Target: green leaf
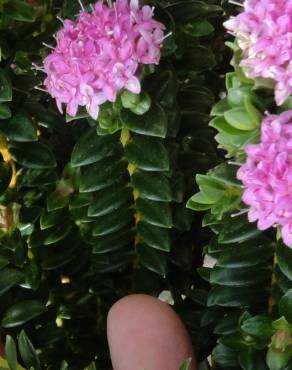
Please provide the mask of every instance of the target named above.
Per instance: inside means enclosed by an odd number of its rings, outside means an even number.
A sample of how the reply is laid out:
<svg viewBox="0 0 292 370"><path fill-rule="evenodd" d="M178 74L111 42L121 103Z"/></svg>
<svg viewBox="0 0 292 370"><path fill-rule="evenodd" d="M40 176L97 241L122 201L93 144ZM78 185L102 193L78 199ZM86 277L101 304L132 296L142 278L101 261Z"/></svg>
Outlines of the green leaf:
<svg viewBox="0 0 292 370"><path fill-rule="evenodd" d="M153 248L165 251L170 251L171 243L169 231L167 229L151 225L151 224L142 221L138 223L137 228L139 234L143 243Z"/></svg>
<svg viewBox="0 0 292 370"><path fill-rule="evenodd" d="M14 160L21 165L28 168L37 169L53 168L56 167L56 161L54 156L48 146L44 144L37 142L33 142L29 143L20 143L22 144L14 143L9 146L9 151L13 160Z"/></svg>
<svg viewBox="0 0 292 370"><path fill-rule="evenodd" d="M35 350L31 342L23 330L22 330L18 338L18 343L20 354L24 363L28 369L32 368L36 370L41 370L41 367L39 359Z"/></svg>
<svg viewBox="0 0 292 370"><path fill-rule="evenodd" d="M42 212L40 220L40 226L41 230L47 229L59 224L66 218L66 214L63 209L59 209L59 210L48 212L44 210Z"/></svg>
<svg viewBox="0 0 292 370"><path fill-rule="evenodd" d="M132 135L131 140L125 147L125 155L128 161L132 164L143 170L148 171L169 171L169 160L168 153L164 145L162 140L157 138L149 137L142 135Z"/></svg>
<svg viewBox="0 0 292 370"><path fill-rule="evenodd" d="M36 15L34 8L26 2L25 1L17 0L9 0L9 2L5 4L5 14L11 18L17 21L28 22L34 22Z"/></svg>
<svg viewBox="0 0 292 370"><path fill-rule="evenodd" d="M146 173L143 171L136 171L131 178L134 189L138 191L140 197L155 201L170 202L172 199L172 192L170 186L169 181L164 175L157 172L153 173Z"/></svg>
<svg viewBox="0 0 292 370"><path fill-rule="evenodd" d="M188 358L180 367L179 370L189 370L189 368L192 362L192 358Z"/></svg>
<svg viewBox="0 0 292 370"><path fill-rule="evenodd" d="M250 224L246 219L245 221L245 216L239 216L228 220L228 222L224 223L219 235L218 241L223 244L240 243L250 239L260 234L260 232L254 224Z"/></svg>
<svg viewBox="0 0 292 370"><path fill-rule="evenodd" d="M197 72L197 73L213 69L216 64L216 60L212 50L204 46L199 45L197 46L189 47L186 54L185 58L185 62L186 64L185 68L193 70Z"/></svg>
<svg viewBox="0 0 292 370"><path fill-rule="evenodd" d="M47 200L47 208L48 212L51 212L59 210L64 208L67 207L69 200L69 196L67 195L65 195L56 190L49 194L48 193Z"/></svg>
<svg viewBox="0 0 292 370"><path fill-rule="evenodd" d="M219 116L210 121L209 125L217 130L221 133L228 135L240 135L244 132L241 130L239 130L233 127L229 124L227 122L224 118L223 116Z"/></svg>
<svg viewBox="0 0 292 370"><path fill-rule="evenodd" d="M16 142L28 142L37 140L37 132L34 126L30 117L25 113L18 112L13 115L11 119L0 122L0 131L9 139Z"/></svg>
<svg viewBox="0 0 292 370"><path fill-rule="evenodd" d="M12 287L21 281L23 277L23 273L19 270L12 268L5 268L0 271L0 295L2 295Z"/></svg>
<svg viewBox="0 0 292 370"><path fill-rule="evenodd" d="M2 119L6 119L10 118L12 114L10 109L8 105L3 103L1 104L0 105L0 117L1 121Z"/></svg>
<svg viewBox="0 0 292 370"><path fill-rule="evenodd" d="M123 109L120 114L121 120L124 126L133 132L144 135L159 137L165 138L167 131L167 118L165 113L163 109L157 103L153 103L150 109L146 113L141 116L133 113L127 109Z"/></svg>
<svg viewBox="0 0 292 370"><path fill-rule="evenodd" d="M25 283L21 285L33 290L37 290L41 282L41 271L39 266L34 260L30 260L25 266L24 272L25 278Z"/></svg>
<svg viewBox="0 0 292 370"><path fill-rule="evenodd" d="M127 228L112 234L102 236L102 237L95 238L95 241L91 243L93 247L92 252L94 254L99 254L111 252L115 251L124 247L127 245L133 245L134 241L134 233L131 229Z"/></svg>
<svg viewBox="0 0 292 370"><path fill-rule="evenodd" d="M5 356L11 370L17 370L17 352L16 345L13 339L10 335L8 335L6 336L5 349Z"/></svg>
<svg viewBox="0 0 292 370"><path fill-rule="evenodd" d="M230 287L219 286L214 288L213 288L209 294L208 299L208 303L207 301L208 306L212 306L217 305L225 307L239 307L253 305L263 302L267 299L267 292L263 291L263 289L256 287L257 288L249 287L242 287L238 288Z"/></svg>
<svg viewBox="0 0 292 370"><path fill-rule="evenodd" d="M148 269L160 275L165 275L167 271L167 263L166 254L163 252L142 244L141 244L137 246L137 251L139 258L140 263Z"/></svg>
<svg viewBox="0 0 292 370"><path fill-rule="evenodd" d="M121 206L129 201L133 196L131 187L127 187L123 184L117 183L110 187L102 190L96 193L88 209L88 216L91 217L102 216L112 212L116 210Z"/></svg>
<svg viewBox="0 0 292 370"><path fill-rule="evenodd" d="M223 345L224 344L219 343L214 349L212 354L213 356L214 361L224 368L222 369L230 368L234 366L236 369L238 366L237 353L233 350L228 347Z"/></svg>
<svg viewBox="0 0 292 370"><path fill-rule="evenodd" d="M205 19L201 19L203 20L199 20L193 21L188 23L182 27L183 32L190 36L195 37L199 37L208 35L214 31L214 26L209 22Z"/></svg>
<svg viewBox="0 0 292 370"><path fill-rule="evenodd" d="M258 239L250 240L244 243L237 245L233 248L228 250L228 252L221 254L216 264L219 267L238 268L243 267L254 266L258 264L266 261L271 258L274 252L274 246L269 241Z"/></svg>
<svg viewBox="0 0 292 370"><path fill-rule="evenodd" d="M144 92L143 91L140 95L134 94L126 90L122 93L121 98L122 104L124 108L127 108L131 110L134 114L141 115L145 114L149 109L151 105L151 100L148 94Z"/></svg>
<svg viewBox="0 0 292 370"><path fill-rule="evenodd" d="M230 107L228 103L227 98L223 98L225 99L219 100L219 102L215 104L211 111L211 116L223 116L227 110L228 111L230 108Z"/></svg>
<svg viewBox="0 0 292 370"><path fill-rule="evenodd" d="M128 108L128 109L133 107L138 104L139 100L140 100L140 96L137 94L135 94L127 90L124 90L121 95L121 101L124 108Z"/></svg>
<svg viewBox="0 0 292 370"><path fill-rule="evenodd" d="M118 231L126 225L135 221L133 217L134 213L133 209L126 208L122 208L104 216L99 217L97 221L94 223L93 230L93 236L97 236L106 235Z"/></svg>
<svg viewBox="0 0 292 370"><path fill-rule="evenodd" d="M234 108L224 113L224 117L227 122L228 123L233 127L240 130L246 131L250 131L256 129L258 125L256 124L254 120L252 120L250 116L244 108L243 108L237 107L239 108Z"/></svg>
<svg viewBox="0 0 292 370"><path fill-rule="evenodd" d="M22 325L38 316L43 314L47 309L40 301L34 300L27 300L25 301L21 301L11 306L5 314L2 320L2 326L6 328L12 328L17 326Z"/></svg>
<svg viewBox="0 0 292 370"><path fill-rule="evenodd" d="M137 209L141 214L142 220L143 220L155 226L167 228L172 228L172 221L170 208L168 204L163 202L156 202L144 199L138 198L136 204Z"/></svg>
<svg viewBox="0 0 292 370"><path fill-rule="evenodd" d="M254 337L258 337L262 340L270 340L274 332L274 330L272 326L272 319L269 317L261 315L257 315L244 321L241 325L241 330L247 334Z"/></svg>
<svg viewBox="0 0 292 370"><path fill-rule="evenodd" d="M71 163L73 167L79 166L83 166L91 164L97 162L106 157L112 155L118 144L116 135L98 136L95 128L89 128L81 137L76 144L73 150L71 158Z"/></svg>
<svg viewBox="0 0 292 370"><path fill-rule="evenodd" d="M267 281L271 278L271 270L267 267L262 267L257 266L253 267L241 268L234 269L217 267L217 266L212 270L210 280L211 284L215 284L236 287L257 285L262 282Z"/></svg>
<svg viewBox="0 0 292 370"><path fill-rule="evenodd" d="M292 289L286 292L286 293L281 299L279 303L279 310L280 314L284 316L289 323L292 324Z"/></svg>
<svg viewBox="0 0 292 370"><path fill-rule="evenodd" d="M65 219L65 223L61 224L60 223L57 227L48 229L43 232L44 234L43 245L48 245L56 243L63 239L70 234L70 233L72 229L72 225L70 221Z"/></svg>
<svg viewBox="0 0 292 370"><path fill-rule="evenodd" d="M183 23L193 19L199 19L204 18L209 16L213 16L222 12L222 8L220 6L208 4L201 1L196 1L180 1L172 4L166 7L166 11L170 12L176 22Z"/></svg>
<svg viewBox="0 0 292 370"><path fill-rule="evenodd" d="M102 161L92 165L86 167L82 173L80 183L80 187L79 191L82 193L97 191L108 187L121 180L125 176L126 172L127 165L126 161L120 161L113 157L109 157Z"/></svg>
<svg viewBox="0 0 292 370"><path fill-rule="evenodd" d="M262 353L251 348L248 348L248 349L240 353L239 358L239 362L243 370L268 370L265 360Z"/></svg>
<svg viewBox="0 0 292 370"><path fill-rule="evenodd" d="M292 268L291 270L292 262L292 250L286 246L281 242L279 242L277 246L276 252L278 264L280 268L284 275L292 281Z"/></svg>
<svg viewBox="0 0 292 370"><path fill-rule="evenodd" d="M284 351L277 349L269 348L267 353L266 362L270 370L281 370L285 369L286 365L291 361L292 355L292 346L289 346L291 347Z"/></svg>
<svg viewBox="0 0 292 370"><path fill-rule="evenodd" d="M0 71L0 102L3 102L12 101L12 87L11 83L5 75L3 71Z"/></svg>
<svg viewBox="0 0 292 370"><path fill-rule="evenodd" d="M6 258L0 255L0 270L1 270L9 264L9 260Z"/></svg>

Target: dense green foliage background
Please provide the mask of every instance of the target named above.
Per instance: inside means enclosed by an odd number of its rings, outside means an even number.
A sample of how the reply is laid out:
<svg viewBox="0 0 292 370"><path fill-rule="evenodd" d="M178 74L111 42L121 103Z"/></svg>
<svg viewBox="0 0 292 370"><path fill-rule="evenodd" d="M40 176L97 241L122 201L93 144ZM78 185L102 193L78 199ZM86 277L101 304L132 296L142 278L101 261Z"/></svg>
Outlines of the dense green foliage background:
<svg viewBox="0 0 292 370"><path fill-rule="evenodd" d="M291 369L292 329L291 305L292 251L275 242L274 233L259 233L254 226L247 223L246 216L230 217L240 206L241 189L235 178L236 166L227 164L222 148L227 150L231 159L242 160L244 143L258 138L258 123L261 113L272 106L270 92L247 81L237 65L235 50L234 64L236 72L227 74L228 96L213 107L212 113L216 118L210 122L209 112L225 90L224 82L225 74L230 68L231 53L224 45L226 34L222 27L223 18L236 9L220 1L151 2L156 6L156 17L164 23L172 34L165 42L160 66L143 69L143 93L138 97L123 92L114 106L104 105L97 123L81 112L77 119L61 117L48 94L33 88L41 84L44 76L32 68L32 63L41 64L43 58L50 50L41 43L54 44L53 35L60 26L56 16L73 18L79 10L78 0L34 0L29 3L18 0L1 0L0 5L0 36L1 58L0 83L0 149L2 154L0 184L0 300L1 336L3 343L7 335L7 357L11 369L15 369L14 340L17 344L19 362L27 368L82 369L93 362L96 369L110 369L105 329L107 313L112 304L122 296L135 292L157 295L169 289L175 302L174 307L187 326L192 339L201 370L210 369L207 357L213 352L212 369ZM204 174L215 166L207 175L196 176L199 192L187 204L196 211L209 210L206 214L188 210L185 205L193 193L195 174ZM205 253L218 260L215 268L202 267ZM219 150L214 139L215 129L219 130L216 140L220 145ZM238 126L237 121L249 124L243 128ZM244 117L237 118L238 110Z"/></svg>

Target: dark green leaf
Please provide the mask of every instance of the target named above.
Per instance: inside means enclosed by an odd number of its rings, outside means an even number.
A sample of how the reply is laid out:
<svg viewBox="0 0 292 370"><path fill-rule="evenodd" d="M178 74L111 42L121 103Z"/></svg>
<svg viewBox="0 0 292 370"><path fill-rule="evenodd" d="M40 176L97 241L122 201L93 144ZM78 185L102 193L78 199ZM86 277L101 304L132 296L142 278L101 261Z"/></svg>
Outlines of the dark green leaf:
<svg viewBox="0 0 292 370"><path fill-rule="evenodd" d="M179 22L184 23L189 20L202 18L210 16L214 16L222 11L221 7L205 3L202 1L196 1L182 1L174 3L166 7L166 8L171 14L174 18L175 21Z"/></svg>
<svg viewBox="0 0 292 370"><path fill-rule="evenodd" d="M116 160L118 159L110 157L95 164L85 167L85 169L81 176L80 187L80 192L91 192L103 189L108 187L116 182L119 182L124 175L125 177L127 164L125 161Z"/></svg>
<svg viewBox="0 0 292 370"><path fill-rule="evenodd" d="M134 241L134 232L128 228L126 230L124 229L112 234L106 235L95 239L95 242L92 243L93 246L92 253L97 254L105 253L115 251L126 246L127 245L133 245Z"/></svg>
<svg viewBox="0 0 292 370"><path fill-rule="evenodd" d="M165 171L169 170L169 159L167 151L163 144L163 142L161 139L148 137L143 135L133 135L130 142L126 145L125 150L125 155L128 161L132 164L143 170L148 171Z"/></svg>
<svg viewBox="0 0 292 370"><path fill-rule="evenodd" d="M112 186L102 190L96 193L88 209L88 216L91 217L101 216L115 211L121 206L126 203L131 199L133 195L133 191L130 187L126 186L122 183L117 183Z"/></svg>
<svg viewBox="0 0 292 370"><path fill-rule="evenodd" d="M124 126L136 133L144 135L160 137L165 138L167 131L167 120L166 115L163 109L157 104L153 103L150 109L146 113L141 116L133 113L125 108L121 112L121 120Z"/></svg>
<svg viewBox="0 0 292 370"><path fill-rule="evenodd" d="M1 70L0 73L0 102L4 102L11 101L12 99L12 87L10 82Z"/></svg>
<svg viewBox="0 0 292 370"><path fill-rule="evenodd" d="M292 289L286 292L286 293L281 299L279 303L279 310L280 314L284 316L289 323L292 324Z"/></svg>
<svg viewBox="0 0 292 370"><path fill-rule="evenodd" d="M27 22L32 22L35 20L36 14L34 8L26 2L25 1L17 0L11 0L6 4L5 5L5 14L11 18L18 21Z"/></svg>
<svg viewBox="0 0 292 370"><path fill-rule="evenodd" d="M245 320L241 325L241 330L247 334L251 336L258 337L263 340L269 340L273 334L274 330L272 326L272 320L270 317L259 315L258 315Z"/></svg>
<svg viewBox="0 0 292 370"><path fill-rule="evenodd" d="M219 286L212 289L209 295L208 300L208 306L218 305L225 307L241 307L251 305L255 305L261 302L264 302L267 298L267 293L260 288L247 287L241 288L227 287Z"/></svg>
<svg viewBox="0 0 292 370"><path fill-rule="evenodd" d="M170 251L170 246L171 244L169 231L167 229L155 226L152 225L146 222L140 222L137 227L139 235L140 235L142 241L149 246L160 250L166 251Z"/></svg>
<svg viewBox="0 0 292 370"><path fill-rule="evenodd" d="M147 199L156 201L169 202L172 200L172 192L170 186L169 181L163 174L157 173L149 173L142 171L136 171L132 176L132 182L134 189L138 191L140 196Z"/></svg>
<svg viewBox="0 0 292 370"><path fill-rule="evenodd" d="M213 284L215 284L235 287L257 285L262 282L267 281L271 278L271 270L267 267L258 267L260 266L233 269L231 268L222 268L217 266L211 271L210 282Z"/></svg>
<svg viewBox="0 0 292 370"><path fill-rule="evenodd" d="M215 30L214 29L213 25L209 22L207 20L203 19L204 20L199 20L193 21L188 23L182 28L185 33L191 36L195 37L199 37L207 35L213 32Z"/></svg>
<svg viewBox="0 0 292 370"><path fill-rule="evenodd" d="M125 208L120 208L114 212L98 218L93 227L93 236L97 236L106 235L115 232L119 230L128 224L133 223L134 219L133 216L134 212L133 209Z"/></svg>
<svg viewBox="0 0 292 370"><path fill-rule="evenodd" d="M284 243L279 242L277 246L277 250L276 251L278 263L281 270L284 274L288 278L292 281L292 272L291 268L292 264L292 250L283 244Z"/></svg>
<svg viewBox="0 0 292 370"><path fill-rule="evenodd" d="M39 169L52 168L56 166L56 161L49 147L44 144L37 142L32 142L30 143L22 143L20 144L14 143L10 145L9 149L11 156L16 162L25 167L35 169Z"/></svg>
<svg viewBox="0 0 292 370"><path fill-rule="evenodd" d="M10 109L8 105L3 103L1 104L0 105L0 119L2 120L10 118L12 114Z"/></svg>
<svg viewBox="0 0 292 370"><path fill-rule="evenodd" d="M117 143L118 144L116 135L102 136L97 136L94 128L89 128L81 137L74 147L71 158L71 163L73 167L78 166L82 166L91 164L97 162L106 157L112 154L117 147Z"/></svg>
<svg viewBox="0 0 292 370"><path fill-rule="evenodd" d="M2 326L6 328L11 328L17 326L22 325L40 315L44 313L47 309L40 301L34 300L27 300L25 301L21 301L11 306L5 314L2 320Z"/></svg>
<svg viewBox="0 0 292 370"><path fill-rule="evenodd" d="M17 370L17 352L16 345L13 338L9 335L6 336L5 349L5 356L11 370Z"/></svg>
<svg viewBox="0 0 292 370"><path fill-rule="evenodd" d="M28 115L24 113L18 112L13 115L11 119L2 121L0 123L0 131L9 139L16 142L29 142L37 140L37 132L33 124L31 119Z"/></svg>
<svg viewBox="0 0 292 370"><path fill-rule="evenodd" d="M145 245L141 244L142 245L139 245L137 250L139 258L141 264L151 271L152 271L160 275L165 275L167 270L167 264L166 255L164 252L157 250Z"/></svg>
<svg viewBox="0 0 292 370"><path fill-rule="evenodd" d="M19 270L11 268L5 268L0 271L0 295L2 295L12 287L21 281L23 277L23 273Z"/></svg>
<svg viewBox="0 0 292 370"><path fill-rule="evenodd" d="M172 222L171 212L168 204L163 202L157 202L144 199L138 198L136 204L137 209L141 215L141 219L155 226L167 228L171 228Z"/></svg>
<svg viewBox="0 0 292 370"><path fill-rule="evenodd" d="M32 368L36 370L41 370L41 367L39 359L35 350L31 342L23 330L22 330L18 338L18 343L19 349L22 359L25 364L27 368L31 369Z"/></svg>

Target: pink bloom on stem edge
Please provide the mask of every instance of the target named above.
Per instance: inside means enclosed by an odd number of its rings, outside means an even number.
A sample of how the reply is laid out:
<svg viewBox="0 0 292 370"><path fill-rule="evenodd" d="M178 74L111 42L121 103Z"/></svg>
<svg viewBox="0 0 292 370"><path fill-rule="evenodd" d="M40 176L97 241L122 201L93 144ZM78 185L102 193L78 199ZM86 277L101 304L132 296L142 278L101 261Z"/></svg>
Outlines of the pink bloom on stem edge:
<svg viewBox="0 0 292 370"><path fill-rule="evenodd" d="M292 248L292 109L279 115L269 115L263 120L261 128L261 142L258 144L246 146L247 161L238 171L237 176L243 183L245 190L242 198L243 202L250 206L248 217L250 222L257 221L257 225L260 230L264 230L272 226L280 226L282 237L285 244Z"/></svg>
<svg viewBox="0 0 292 370"><path fill-rule="evenodd" d="M63 28L56 34L57 46L44 60L44 70L47 75L44 84L51 96L55 98L59 111L63 112L63 103L67 106L66 111L71 116L76 116L79 107L85 107L92 119L97 119L100 105L107 101L112 102L116 100L117 94L122 88L139 95L141 88L137 73L139 64L158 64L160 59L160 51L164 36L165 26L153 19L154 8L147 6L140 8L135 0L131 0L130 4L125 0L118 0L110 7L101 0L94 5L91 13L81 10L76 21L67 20L63 21Z"/></svg>
<svg viewBox="0 0 292 370"><path fill-rule="evenodd" d="M246 0L244 3L244 11L237 16L232 18L224 23L225 27L234 34L242 51L242 60L241 64L249 78L255 78L260 77L265 78L269 78L275 81L275 100L278 105L282 105L292 92L292 0Z"/></svg>

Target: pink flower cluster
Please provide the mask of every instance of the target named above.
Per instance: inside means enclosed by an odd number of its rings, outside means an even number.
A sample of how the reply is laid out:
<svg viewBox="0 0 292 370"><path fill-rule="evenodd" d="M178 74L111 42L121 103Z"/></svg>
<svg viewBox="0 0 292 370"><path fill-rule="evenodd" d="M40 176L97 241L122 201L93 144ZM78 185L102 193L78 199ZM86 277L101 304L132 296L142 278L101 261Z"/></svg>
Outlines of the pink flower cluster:
<svg viewBox="0 0 292 370"><path fill-rule="evenodd" d="M238 171L237 176L243 183L245 189L242 200L251 207L248 214L250 223L256 221L259 229L264 230L272 226L280 226L283 240L288 246L292 247L292 109L278 115L269 115L263 120L261 130L261 142L258 144L246 146L247 161Z"/></svg>
<svg viewBox="0 0 292 370"><path fill-rule="evenodd" d="M62 112L63 104L67 105L67 113L71 116L76 116L79 106L84 106L91 117L97 119L100 105L106 101L114 102L118 92L122 89L126 89L136 94L140 93L140 84L137 74L139 64L158 64L164 35L163 31L165 27L160 23L153 19L153 8L146 6L139 8L138 3L134 0L129 5L128 0L118 0L111 6L104 4L102 0L99 0L92 9L91 13L81 10L77 21L65 20L63 29L58 32L56 37L57 47L44 59L44 70L47 75L44 84L52 97L56 99L58 109Z"/></svg>
<svg viewBox="0 0 292 370"><path fill-rule="evenodd" d="M246 0L244 3L244 11L237 16L230 19L224 24L227 29L235 34L239 45L243 52L243 58L241 65L245 70L248 76L252 78L260 77L273 79L275 82L275 99L277 104L280 105L292 94L292 0Z"/></svg>

